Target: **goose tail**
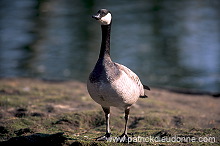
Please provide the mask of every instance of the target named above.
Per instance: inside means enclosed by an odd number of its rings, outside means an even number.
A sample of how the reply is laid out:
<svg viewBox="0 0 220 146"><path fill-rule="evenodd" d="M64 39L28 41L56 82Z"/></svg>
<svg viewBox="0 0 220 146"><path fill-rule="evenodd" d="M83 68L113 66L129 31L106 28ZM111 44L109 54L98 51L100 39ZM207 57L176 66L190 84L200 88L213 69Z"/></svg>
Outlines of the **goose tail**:
<svg viewBox="0 0 220 146"><path fill-rule="evenodd" d="M147 90L151 90L150 89L147 85L143 85L143 88ZM140 98L148 98L148 96L144 94L144 96L140 96Z"/></svg>
<svg viewBox="0 0 220 146"><path fill-rule="evenodd" d="M148 96L146 95L142 96L138 97L140 98L148 98Z"/></svg>
<svg viewBox="0 0 220 146"><path fill-rule="evenodd" d="M143 85L144 89L149 90L151 89L146 85Z"/></svg>

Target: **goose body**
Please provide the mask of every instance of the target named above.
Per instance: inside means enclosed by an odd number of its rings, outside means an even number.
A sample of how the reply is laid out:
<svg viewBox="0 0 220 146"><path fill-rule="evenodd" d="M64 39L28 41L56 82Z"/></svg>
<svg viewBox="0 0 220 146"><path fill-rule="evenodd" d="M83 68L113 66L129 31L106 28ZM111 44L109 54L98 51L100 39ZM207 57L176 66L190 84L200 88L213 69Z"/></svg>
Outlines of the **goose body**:
<svg viewBox="0 0 220 146"><path fill-rule="evenodd" d="M136 102L139 98L140 97L144 97L144 88L137 75L128 68L123 65L110 61L109 60L108 65L99 65L97 70L95 66L95 68L91 74L90 75L88 82L88 89L89 93L93 99L95 101L101 105L105 107L109 107L111 106L118 107L122 107L124 108L129 107ZM101 68L102 72L99 72Z"/></svg>
<svg viewBox="0 0 220 146"><path fill-rule="evenodd" d="M99 58L93 70L90 74L87 83L87 88L90 95L93 100L102 106L104 113L105 111L106 123L106 134L103 136L96 139L99 140L107 140L110 136L109 120L110 114L110 106L125 108L125 128L124 132L121 137L127 137L127 123L130 109L131 105L135 103L140 97L143 98L147 97L144 92L144 89L150 89L149 87L142 84L138 76L128 68L118 63L113 62L110 57L110 37L112 18L111 12L105 9L101 9L93 17L101 23L102 35L101 49L100 50Z"/></svg>

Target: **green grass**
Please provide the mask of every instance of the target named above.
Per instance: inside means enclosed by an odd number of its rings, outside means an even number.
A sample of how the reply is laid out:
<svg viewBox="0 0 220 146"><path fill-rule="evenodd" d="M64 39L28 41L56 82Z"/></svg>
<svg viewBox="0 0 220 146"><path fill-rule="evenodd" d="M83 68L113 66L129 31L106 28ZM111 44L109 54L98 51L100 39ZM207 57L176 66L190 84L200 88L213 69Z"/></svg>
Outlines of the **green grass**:
<svg viewBox="0 0 220 146"><path fill-rule="evenodd" d="M56 139L61 139L60 145L69 145L73 144L88 145L111 145L116 143L110 142L99 142L95 141L95 138L105 134L105 118L100 106L95 103L89 96L87 92L84 84L76 82L59 82L55 83L29 79L20 79L8 80L4 79L0 81L0 107L1 111L0 116L0 141L6 141L13 137L17 138L26 138L30 135L32 140L37 137L49 139L55 135ZM189 115L187 111L182 111L177 108L172 110L167 108L167 104L162 101L157 101L153 98L142 100L140 104L141 107L134 107L131 109L131 113L129 121L129 136L132 137L173 137L177 136L182 137L194 137L197 139L200 137L215 137L215 144L220 145L220 131L218 127L202 127L198 116L192 117L193 113ZM112 136L116 137L122 134L124 126L123 110L113 109L110 121ZM151 142L133 142L132 145L183 145L187 144L194 145L210 145L214 143L202 142L164 142ZM121 143L118 145L127 145L122 143Z"/></svg>

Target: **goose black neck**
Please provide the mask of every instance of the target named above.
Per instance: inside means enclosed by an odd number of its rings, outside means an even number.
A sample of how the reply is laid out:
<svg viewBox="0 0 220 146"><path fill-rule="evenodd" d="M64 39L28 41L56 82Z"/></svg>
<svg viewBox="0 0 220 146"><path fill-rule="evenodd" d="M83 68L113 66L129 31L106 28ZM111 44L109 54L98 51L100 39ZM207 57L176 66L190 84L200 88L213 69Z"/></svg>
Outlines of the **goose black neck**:
<svg viewBox="0 0 220 146"><path fill-rule="evenodd" d="M102 37L101 48L99 58L110 57L110 36L111 28L111 24L107 25L101 25L102 33Z"/></svg>

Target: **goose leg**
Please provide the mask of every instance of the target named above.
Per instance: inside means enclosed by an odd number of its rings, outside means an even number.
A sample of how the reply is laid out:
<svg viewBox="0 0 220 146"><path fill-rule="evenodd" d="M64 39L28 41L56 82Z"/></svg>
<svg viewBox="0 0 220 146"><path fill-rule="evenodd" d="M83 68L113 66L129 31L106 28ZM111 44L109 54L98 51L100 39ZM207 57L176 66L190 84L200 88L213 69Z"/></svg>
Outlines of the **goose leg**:
<svg viewBox="0 0 220 146"><path fill-rule="evenodd" d="M125 120L125 128L123 133L120 137L120 141L118 142L127 142L128 138L127 131L127 127L129 116L130 108L126 108L125 111L125 118L124 116Z"/></svg>
<svg viewBox="0 0 220 146"><path fill-rule="evenodd" d="M110 107L102 107L105 114L106 122L106 134L103 136L96 138L97 141L107 141L108 139L108 137L109 139L111 135L110 130L109 122L110 118Z"/></svg>

